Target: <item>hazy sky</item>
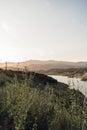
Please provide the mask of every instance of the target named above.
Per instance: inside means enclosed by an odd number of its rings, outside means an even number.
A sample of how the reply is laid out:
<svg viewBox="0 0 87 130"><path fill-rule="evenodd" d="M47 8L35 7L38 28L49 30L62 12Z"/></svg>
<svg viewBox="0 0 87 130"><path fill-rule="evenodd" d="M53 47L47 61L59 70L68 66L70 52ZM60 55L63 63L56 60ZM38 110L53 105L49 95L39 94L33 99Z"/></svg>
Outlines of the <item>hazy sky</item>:
<svg viewBox="0 0 87 130"><path fill-rule="evenodd" d="M7 61L23 61L31 59L49 60L53 59L53 60L74 61L87 61L87 0L0 0L0 62Z"/></svg>

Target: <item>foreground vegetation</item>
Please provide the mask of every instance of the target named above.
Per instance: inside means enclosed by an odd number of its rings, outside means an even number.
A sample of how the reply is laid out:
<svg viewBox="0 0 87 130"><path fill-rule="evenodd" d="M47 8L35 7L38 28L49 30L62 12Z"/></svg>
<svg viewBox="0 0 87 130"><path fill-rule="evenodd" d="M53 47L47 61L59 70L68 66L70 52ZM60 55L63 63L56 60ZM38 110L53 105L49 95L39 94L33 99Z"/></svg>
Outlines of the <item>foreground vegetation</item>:
<svg viewBox="0 0 87 130"><path fill-rule="evenodd" d="M0 130L87 130L87 101L85 97L78 91L69 89L67 85L60 83L53 79L41 74L25 72L9 71L5 71L1 70L0 73Z"/></svg>

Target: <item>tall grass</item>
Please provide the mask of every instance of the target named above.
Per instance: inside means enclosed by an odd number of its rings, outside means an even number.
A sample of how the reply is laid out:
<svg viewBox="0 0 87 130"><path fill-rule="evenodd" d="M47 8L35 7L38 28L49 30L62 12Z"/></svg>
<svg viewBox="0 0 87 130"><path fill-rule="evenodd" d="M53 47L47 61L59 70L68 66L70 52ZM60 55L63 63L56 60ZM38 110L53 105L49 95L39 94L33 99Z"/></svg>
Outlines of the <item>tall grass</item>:
<svg viewBox="0 0 87 130"><path fill-rule="evenodd" d="M87 130L87 102L86 98L81 98L81 94L78 92L74 90L69 90L71 89L67 88L66 91L60 88L58 89L55 87L51 86L48 84L44 86L44 89L42 89L38 86L34 86L32 87L33 80L32 75L29 80L25 75L25 79L24 81L20 83L17 78L15 75L15 77L11 83L7 82L0 88L0 130Z"/></svg>

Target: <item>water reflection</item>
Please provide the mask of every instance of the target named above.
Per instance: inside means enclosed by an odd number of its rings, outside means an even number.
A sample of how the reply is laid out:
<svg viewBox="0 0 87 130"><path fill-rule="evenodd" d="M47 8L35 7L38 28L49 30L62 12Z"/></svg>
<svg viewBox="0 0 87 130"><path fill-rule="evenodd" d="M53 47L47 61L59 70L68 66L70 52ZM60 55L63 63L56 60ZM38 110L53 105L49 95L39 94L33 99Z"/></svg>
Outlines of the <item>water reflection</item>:
<svg viewBox="0 0 87 130"><path fill-rule="evenodd" d="M71 88L79 89L87 98L87 82L85 81L81 81L80 78L70 78L66 76L52 75L48 75L56 79L60 82L62 82L68 84L70 87Z"/></svg>

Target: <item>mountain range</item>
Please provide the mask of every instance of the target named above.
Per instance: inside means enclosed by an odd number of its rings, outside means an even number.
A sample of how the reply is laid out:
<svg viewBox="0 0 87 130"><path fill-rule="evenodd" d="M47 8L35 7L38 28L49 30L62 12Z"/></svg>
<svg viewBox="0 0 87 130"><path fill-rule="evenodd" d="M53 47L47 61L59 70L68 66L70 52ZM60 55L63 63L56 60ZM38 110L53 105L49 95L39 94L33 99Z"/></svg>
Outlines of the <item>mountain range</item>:
<svg viewBox="0 0 87 130"><path fill-rule="evenodd" d="M61 61L50 60L46 61L36 60L28 60L30 61L20 62L8 62L0 63L0 68L5 69L20 70L24 70L37 71L44 70L57 69L61 69L76 68L83 68L87 67L87 61L85 62L75 62Z"/></svg>

